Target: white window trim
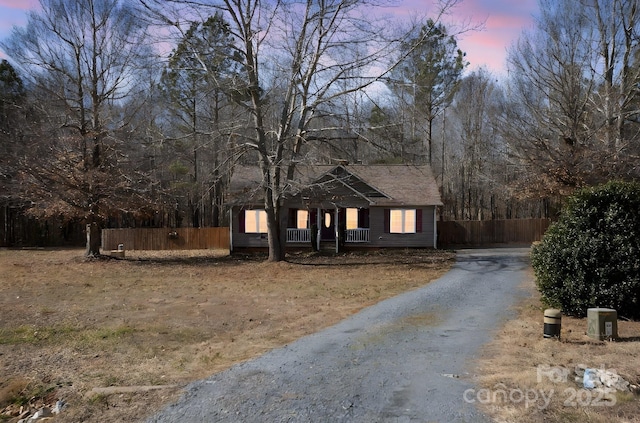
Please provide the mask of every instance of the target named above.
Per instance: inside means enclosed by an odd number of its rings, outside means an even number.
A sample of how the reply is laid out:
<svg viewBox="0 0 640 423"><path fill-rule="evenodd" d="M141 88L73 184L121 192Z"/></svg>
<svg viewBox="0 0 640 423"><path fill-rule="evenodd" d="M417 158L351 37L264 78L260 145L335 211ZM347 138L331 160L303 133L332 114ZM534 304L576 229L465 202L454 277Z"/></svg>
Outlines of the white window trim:
<svg viewBox="0 0 640 423"><path fill-rule="evenodd" d="M246 210L245 215L245 233L256 234L263 234L268 232L266 225L266 211L263 209L253 209L249 210ZM253 214L255 218L255 225L256 231L252 231L248 230L247 222L250 220L249 215ZM261 214L264 213L264 223L265 227L263 229L260 224L261 220Z"/></svg>
<svg viewBox="0 0 640 423"><path fill-rule="evenodd" d="M417 209L391 209L389 217L389 225L390 233L395 234L413 234L417 233ZM395 212L400 212L401 218L401 231L394 231L393 227L394 227L391 220L395 210ZM413 212L413 226L412 230L407 230L406 213L408 212Z"/></svg>
<svg viewBox="0 0 640 423"><path fill-rule="evenodd" d="M346 227L347 230L352 229L358 229L360 228L359 223L359 210L360 209L351 207L345 209ZM348 215L350 214L349 212L351 209L351 213L355 213L355 226L351 227L349 223Z"/></svg>
<svg viewBox="0 0 640 423"><path fill-rule="evenodd" d="M309 229L310 227L309 221L310 217L310 214L308 210L303 209L300 209L296 210L296 229ZM301 219L301 215L305 216L303 217L305 218Z"/></svg>

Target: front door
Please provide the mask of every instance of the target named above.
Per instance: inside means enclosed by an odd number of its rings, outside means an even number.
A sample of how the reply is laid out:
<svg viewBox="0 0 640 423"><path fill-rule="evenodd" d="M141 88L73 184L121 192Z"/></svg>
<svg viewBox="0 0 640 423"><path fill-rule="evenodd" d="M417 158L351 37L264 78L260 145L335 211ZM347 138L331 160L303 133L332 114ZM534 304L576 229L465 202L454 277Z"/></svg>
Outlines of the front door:
<svg viewBox="0 0 640 423"><path fill-rule="evenodd" d="M335 229L334 225L335 215L335 209L323 209L321 213L321 219L320 223L321 227L321 241L335 241Z"/></svg>

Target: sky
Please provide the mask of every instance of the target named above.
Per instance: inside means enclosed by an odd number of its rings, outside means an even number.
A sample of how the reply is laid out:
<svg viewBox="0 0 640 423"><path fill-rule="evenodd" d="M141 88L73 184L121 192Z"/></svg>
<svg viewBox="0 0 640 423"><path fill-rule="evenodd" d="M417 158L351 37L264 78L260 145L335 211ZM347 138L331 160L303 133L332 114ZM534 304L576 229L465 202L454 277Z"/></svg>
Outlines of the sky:
<svg viewBox="0 0 640 423"><path fill-rule="evenodd" d="M538 7L537 0L461 0L458 4L444 20L459 24L467 22L471 25L483 24L484 29L461 34L458 38L458 45L467 55L467 60L470 64L468 69L473 70L484 67L491 72L498 75L506 73L506 58L508 46L515 42L524 29L532 28L533 16L537 13ZM4 39L9 35L13 26L24 26L26 22L26 11L35 9L38 5L38 0L0 0L0 39ZM416 15L424 15L429 16L429 12L432 8L432 0L402 0L399 6L393 9L394 13L402 17L409 18ZM0 58L5 58L4 52L0 51Z"/></svg>
<svg viewBox="0 0 640 423"><path fill-rule="evenodd" d="M506 64L507 50L518 38L524 30L528 30L533 27L534 17L539 11L538 0L460 0L458 5L450 11L449 15L442 18L448 28L451 21L451 28L465 24L469 27L483 26L481 30L464 32L457 37L458 47L464 51L471 70L483 67L495 74L506 74ZM429 7L434 2L427 0L404 0L398 14L409 16L427 12Z"/></svg>

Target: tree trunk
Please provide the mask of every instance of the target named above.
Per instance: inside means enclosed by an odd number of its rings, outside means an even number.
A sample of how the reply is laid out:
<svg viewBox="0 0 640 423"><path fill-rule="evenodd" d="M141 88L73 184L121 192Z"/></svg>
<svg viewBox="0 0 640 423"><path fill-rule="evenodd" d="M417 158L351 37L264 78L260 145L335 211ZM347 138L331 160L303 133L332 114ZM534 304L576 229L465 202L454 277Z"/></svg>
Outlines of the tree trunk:
<svg viewBox="0 0 640 423"><path fill-rule="evenodd" d="M87 240L86 245L85 256L90 257L100 256L101 237L101 233L100 228L97 222L93 222L86 225L86 232Z"/></svg>
<svg viewBox="0 0 640 423"><path fill-rule="evenodd" d="M275 262L285 260L285 245L286 241L282 235L282 222L280 218L280 210L272 209L272 213L267 210L268 244L269 248L269 254L268 261Z"/></svg>

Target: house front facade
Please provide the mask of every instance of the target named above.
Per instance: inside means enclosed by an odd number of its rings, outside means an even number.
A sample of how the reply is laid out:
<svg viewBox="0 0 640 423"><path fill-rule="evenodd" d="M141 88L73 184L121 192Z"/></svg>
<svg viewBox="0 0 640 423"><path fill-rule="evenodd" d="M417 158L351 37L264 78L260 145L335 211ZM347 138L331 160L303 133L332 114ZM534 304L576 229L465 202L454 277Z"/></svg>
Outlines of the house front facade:
<svg viewBox="0 0 640 423"><path fill-rule="evenodd" d="M436 226L436 209L441 203L438 189L429 166L395 165L341 165L300 166L291 195L284 199L281 226L287 249L329 249L337 251L352 249L377 248L435 248L437 239ZM266 213L263 208L261 200L259 173L256 168L237 168L232 181L235 201L230 215L231 251L267 248Z"/></svg>

